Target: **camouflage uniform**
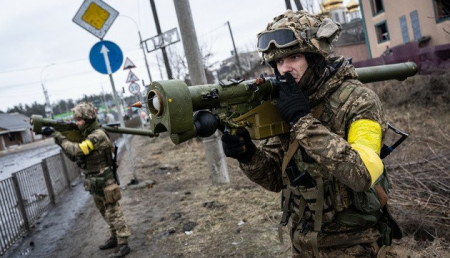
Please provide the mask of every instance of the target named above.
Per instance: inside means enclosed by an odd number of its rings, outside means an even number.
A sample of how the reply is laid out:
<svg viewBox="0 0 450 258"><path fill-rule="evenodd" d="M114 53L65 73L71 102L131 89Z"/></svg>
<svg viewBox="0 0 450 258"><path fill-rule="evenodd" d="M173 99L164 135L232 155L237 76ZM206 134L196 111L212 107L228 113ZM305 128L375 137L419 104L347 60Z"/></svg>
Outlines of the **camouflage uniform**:
<svg viewBox="0 0 450 258"><path fill-rule="evenodd" d="M109 226L111 235L111 239L117 239L117 244L127 244L130 231L123 212L118 200L120 197L120 189L114 180L112 168L112 154L114 146L105 131L101 129L96 119L96 115L92 104L88 103L81 103L72 110L74 114L74 118L82 118L87 122L80 130L84 138L81 143L73 142L68 140L58 132L55 132L55 140L61 147L67 156L81 168L85 176L85 180L84 185L86 190L92 194L95 204L102 216ZM111 198L106 198L104 194L109 192L104 190L106 187L114 189L115 197Z"/></svg>
<svg viewBox="0 0 450 258"><path fill-rule="evenodd" d="M381 209L379 205L369 213L359 210L355 200L359 193L370 193L375 183L359 152L348 142L349 131L353 123L360 121L369 121L370 125L378 125L380 129L379 143L387 128L387 124L380 100L374 92L362 86L352 65L344 57L328 57L331 50L331 43L340 33L340 25L302 11L295 13L289 10L284 14L275 18L273 23L269 24L265 32L282 28L290 28L294 31L310 31L313 36L299 34L299 45L282 48L274 48L263 52L263 58L268 61L298 53L312 52L324 56L328 71L334 71L323 78L319 78L321 82L308 89L309 103L313 114L316 109L322 109L317 119L311 114L301 117L291 128L290 134L278 136L262 141L249 163L241 163L240 167L249 179L270 191L277 192L282 191L283 225L289 225L293 257L368 257L375 256L378 247L376 243L378 239L385 237L380 229L385 224L381 223ZM312 186L293 186L286 173L282 168L283 160L287 154L289 146L293 141L298 141L299 146L292 158L298 171L307 171L311 177ZM387 180L383 173L380 178Z"/></svg>

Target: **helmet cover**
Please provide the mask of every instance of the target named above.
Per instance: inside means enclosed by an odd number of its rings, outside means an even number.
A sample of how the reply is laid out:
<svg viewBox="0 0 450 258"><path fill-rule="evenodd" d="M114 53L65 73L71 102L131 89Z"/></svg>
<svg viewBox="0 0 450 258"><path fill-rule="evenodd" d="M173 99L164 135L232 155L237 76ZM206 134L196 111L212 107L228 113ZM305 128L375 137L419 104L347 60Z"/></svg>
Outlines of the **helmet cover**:
<svg viewBox="0 0 450 258"><path fill-rule="evenodd" d="M91 103L82 102L73 108L72 110L74 118L82 119L87 120L97 119L95 108L93 104Z"/></svg>
<svg viewBox="0 0 450 258"><path fill-rule="evenodd" d="M286 12L274 18L273 22L269 23L264 31L260 32L257 37L260 38L262 34L269 33L276 30L283 29L288 29L292 31L298 44L290 45L284 48L279 48L273 44L267 49L258 51L262 52L263 58L266 62L271 62L271 61L298 53L315 53L320 55L326 57L333 52L333 47L331 43L337 39L341 31L341 25L334 22L330 19L311 14L305 11L300 11L294 12L291 10L287 10Z"/></svg>

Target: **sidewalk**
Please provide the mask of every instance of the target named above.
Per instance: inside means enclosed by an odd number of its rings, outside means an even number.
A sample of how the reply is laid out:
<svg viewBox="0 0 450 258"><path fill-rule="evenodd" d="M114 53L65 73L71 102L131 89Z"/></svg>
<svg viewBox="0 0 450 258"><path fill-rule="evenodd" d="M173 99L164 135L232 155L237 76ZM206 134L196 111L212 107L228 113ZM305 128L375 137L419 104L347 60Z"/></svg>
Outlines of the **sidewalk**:
<svg viewBox="0 0 450 258"><path fill-rule="evenodd" d="M75 186L71 188L59 199L57 199L56 204L50 208L48 212L41 216L29 235L25 236L22 240L13 245L3 256L8 257L20 258L25 256L30 257L49 257L55 250L67 248L66 240L70 242L70 234L73 229L79 227L76 220L81 216L85 215L92 216L94 212L93 205L89 203L90 197L88 193L83 189L83 184L78 182Z"/></svg>

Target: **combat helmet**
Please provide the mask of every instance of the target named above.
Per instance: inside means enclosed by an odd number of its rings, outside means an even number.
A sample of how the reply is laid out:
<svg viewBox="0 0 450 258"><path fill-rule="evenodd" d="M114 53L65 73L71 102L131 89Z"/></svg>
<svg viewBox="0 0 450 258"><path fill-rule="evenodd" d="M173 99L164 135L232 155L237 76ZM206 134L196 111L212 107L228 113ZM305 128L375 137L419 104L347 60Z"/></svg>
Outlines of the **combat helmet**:
<svg viewBox="0 0 450 258"><path fill-rule="evenodd" d="M263 60L273 66L273 61L277 59L298 53L314 53L326 58L333 52L333 47L331 43L338 39L341 29L341 25L334 22L330 19L311 14L305 11L299 11L295 12L288 10L284 13L274 18L273 22L269 23L265 29L257 35L258 41L258 51L262 53Z"/></svg>
<svg viewBox="0 0 450 258"><path fill-rule="evenodd" d="M75 119L94 120L97 118L95 108L93 104L91 103L89 103L83 102L79 104L72 109L73 115Z"/></svg>

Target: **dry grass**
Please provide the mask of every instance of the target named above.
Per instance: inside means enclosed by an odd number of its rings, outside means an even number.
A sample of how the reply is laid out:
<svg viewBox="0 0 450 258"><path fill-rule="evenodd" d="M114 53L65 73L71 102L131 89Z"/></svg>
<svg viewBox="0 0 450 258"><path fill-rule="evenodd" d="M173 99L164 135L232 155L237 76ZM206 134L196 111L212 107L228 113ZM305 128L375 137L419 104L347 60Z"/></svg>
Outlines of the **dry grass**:
<svg viewBox="0 0 450 258"><path fill-rule="evenodd" d="M126 191L123 206L128 207L126 216L133 228L133 252L130 257L290 257L288 234L284 234L285 244L279 244L277 229L281 215L279 193L270 193L247 179L239 169L236 160L227 159L231 184L212 187L205 158L204 149L201 142L194 140L175 146L166 135L153 139L133 138L132 146L136 155L135 160L140 180L152 180L156 181L152 188L142 188ZM450 223L450 164L449 159L450 149L449 74L442 74L435 76L418 76L403 82L378 83L369 86L378 92L384 102L389 121L399 128L409 133L410 137L385 160L392 185L390 204L394 214L406 233L404 238L396 243L396 251L399 257L450 257L449 241ZM394 141L395 137L390 133L388 142ZM185 232L191 230L192 234Z"/></svg>
<svg viewBox="0 0 450 258"><path fill-rule="evenodd" d="M378 93L384 104L388 115L388 120L396 126L409 133L409 138L390 156L386 160L388 171L392 185L391 198L390 203L396 216L407 234L417 240L421 245L430 246L437 245L434 240L444 244L450 240L450 114L450 72L431 75L416 76L403 82L397 82L393 81L373 84L368 86ZM391 133L389 140L394 140Z"/></svg>

